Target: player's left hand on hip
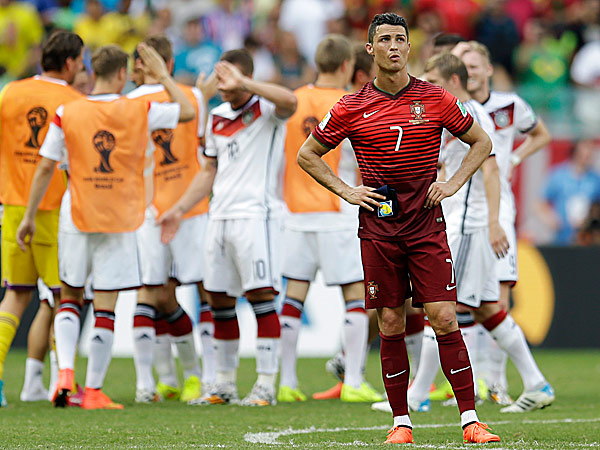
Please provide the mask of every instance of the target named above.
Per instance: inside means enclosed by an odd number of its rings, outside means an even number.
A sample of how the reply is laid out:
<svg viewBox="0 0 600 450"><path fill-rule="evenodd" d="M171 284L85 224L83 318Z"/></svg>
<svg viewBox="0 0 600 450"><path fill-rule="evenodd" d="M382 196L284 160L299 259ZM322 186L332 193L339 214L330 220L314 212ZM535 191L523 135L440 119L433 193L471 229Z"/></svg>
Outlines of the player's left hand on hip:
<svg viewBox="0 0 600 450"><path fill-rule="evenodd" d="M439 205L443 199L450 196L454 194L455 192L449 183L445 182L435 182L429 187L425 201L424 207L430 209L434 207Z"/></svg>
<svg viewBox="0 0 600 450"><path fill-rule="evenodd" d="M498 222L490 224L489 230L490 238L490 242L497 258L501 258L506 255L510 246L506 234Z"/></svg>

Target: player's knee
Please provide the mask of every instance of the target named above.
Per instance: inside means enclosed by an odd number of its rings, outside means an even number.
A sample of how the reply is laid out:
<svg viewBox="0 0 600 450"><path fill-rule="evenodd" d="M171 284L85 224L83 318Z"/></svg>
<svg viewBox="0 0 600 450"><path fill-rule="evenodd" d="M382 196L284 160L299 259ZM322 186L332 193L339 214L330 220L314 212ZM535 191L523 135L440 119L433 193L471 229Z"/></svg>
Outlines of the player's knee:
<svg viewBox="0 0 600 450"><path fill-rule="evenodd" d="M458 330L458 325L455 311L451 308L445 308L437 311L433 314L428 313L428 318L429 322L437 335L442 335L450 333L454 331Z"/></svg>
<svg viewBox="0 0 600 450"><path fill-rule="evenodd" d="M405 322L403 314L398 314L398 312L393 309L387 308L382 308L379 312L378 317L379 331L385 336L391 336L400 334L405 332Z"/></svg>

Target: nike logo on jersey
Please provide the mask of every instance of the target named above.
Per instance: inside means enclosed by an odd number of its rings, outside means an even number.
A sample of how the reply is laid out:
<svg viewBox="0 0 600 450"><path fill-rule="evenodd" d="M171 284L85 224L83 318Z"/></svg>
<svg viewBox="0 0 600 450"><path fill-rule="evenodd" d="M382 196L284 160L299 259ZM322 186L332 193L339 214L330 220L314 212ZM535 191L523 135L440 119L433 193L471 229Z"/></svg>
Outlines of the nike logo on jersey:
<svg viewBox="0 0 600 450"><path fill-rule="evenodd" d="M457 287L456 285L452 286L447 285L446 288L447 291L450 291L456 288Z"/></svg>
<svg viewBox="0 0 600 450"><path fill-rule="evenodd" d="M386 378L389 379L396 377L406 372L406 369L402 371L395 374L392 374L386 373Z"/></svg>
<svg viewBox="0 0 600 450"><path fill-rule="evenodd" d="M379 111L380 110L376 110L370 113L363 113L363 118L365 118L366 119L370 117Z"/></svg>
<svg viewBox="0 0 600 450"><path fill-rule="evenodd" d="M470 364L469 366L456 370L452 369L450 371L451 375L453 375L460 372L464 371L470 368Z"/></svg>

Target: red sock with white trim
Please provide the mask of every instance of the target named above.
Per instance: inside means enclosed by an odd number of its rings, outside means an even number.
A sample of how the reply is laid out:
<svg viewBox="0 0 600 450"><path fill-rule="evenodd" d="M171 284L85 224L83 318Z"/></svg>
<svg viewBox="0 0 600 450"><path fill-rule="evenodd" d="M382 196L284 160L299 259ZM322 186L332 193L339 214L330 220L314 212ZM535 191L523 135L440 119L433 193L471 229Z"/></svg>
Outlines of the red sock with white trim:
<svg viewBox="0 0 600 450"><path fill-rule="evenodd" d="M186 379L191 376L195 376L201 379L202 375L201 369L199 363L199 359L197 355L193 333L193 326L190 318L180 305L174 312L165 317L170 328L169 332L176 346L180 362L184 372L184 376Z"/></svg>
<svg viewBox="0 0 600 450"><path fill-rule="evenodd" d="M394 417L408 417L408 412L407 391L410 372L408 354L404 340L405 334L386 336L380 333L381 341L380 353L383 379L386 391Z"/></svg>

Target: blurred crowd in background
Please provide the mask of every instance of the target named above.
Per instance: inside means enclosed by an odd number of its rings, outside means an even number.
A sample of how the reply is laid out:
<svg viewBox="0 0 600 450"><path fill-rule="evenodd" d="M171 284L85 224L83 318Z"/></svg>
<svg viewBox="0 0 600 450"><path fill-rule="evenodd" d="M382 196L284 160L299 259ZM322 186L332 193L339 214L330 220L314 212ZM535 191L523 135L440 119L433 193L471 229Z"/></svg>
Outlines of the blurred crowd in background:
<svg viewBox="0 0 600 450"><path fill-rule="evenodd" d="M546 122L554 138L572 143L560 164L544 170L546 180L538 186L535 212L538 220L550 233L528 233L535 240L552 240L556 243L600 244L600 37L600 0L71 0L0 0L0 86L9 81L38 73L39 45L47 34L57 28L72 30L82 37L87 47L87 58L99 46L116 43L131 53L139 41L150 34L166 34L175 46L175 79L191 85L200 73L209 74L223 51L246 46L255 59L255 78L280 83L293 89L314 81L316 74L313 58L318 42L329 32L341 33L357 41L366 42L366 31L374 13L393 11L407 18L410 28L411 50L409 72L418 77L432 50L432 39L440 33L453 33L482 42L490 48L494 66L493 88L500 90L516 90Z"/></svg>

